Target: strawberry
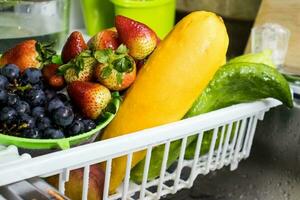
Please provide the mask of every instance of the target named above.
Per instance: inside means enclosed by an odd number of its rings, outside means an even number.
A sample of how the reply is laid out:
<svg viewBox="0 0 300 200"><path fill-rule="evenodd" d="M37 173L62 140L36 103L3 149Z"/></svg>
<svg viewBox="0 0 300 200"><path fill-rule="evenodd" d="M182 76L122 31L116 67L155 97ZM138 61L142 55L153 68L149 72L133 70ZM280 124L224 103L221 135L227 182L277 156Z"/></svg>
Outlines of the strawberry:
<svg viewBox="0 0 300 200"><path fill-rule="evenodd" d="M94 53L95 58L98 60L99 64L95 66L94 75L96 79L102 84L111 90L115 90L119 91L127 88L134 82L136 75L136 65L134 59L127 54L128 50L125 45L120 45L117 50L113 51L112 49L101 50Z"/></svg>
<svg viewBox="0 0 300 200"><path fill-rule="evenodd" d="M52 57L57 53L52 49L53 43L40 43L35 40L25 40L14 47L5 52L0 59L0 66L2 66L6 64L13 64L17 65L20 69L21 72L25 71L25 69L34 67L39 68L45 64L51 62Z"/></svg>
<svg viewBox="0 0 300 200"><path fill-rule="evenodd" d="M89 40L88 43L89 49L94 50L100 50L110 48L115 49L113 50L117 49L120 44L118 38L118 34L115 28L109 28L111 29L106 29L98 33Z"/></svg>
<svg viewBox="0 0 300 200"><path fill-rule="evenodd" d="M92 55L90 50L86 50L86 51L81 52L76 58L63 65L59 67L58 71L59 75L64 75L64 78L67 83L70 83L74 81L88 81L92 80L94 67L97 63L97 61Z"/></svg>
<svg viewBox="0 0 300 200"><path fill-rule="evenodd" d="M63 76L57 74L57 73L59 66L58 64L47 64L49 65L45 65L42 70L44 80L48 83L48 85L52 87L54 89L58 90L62 89L65 85L65 81L63 77Z"/></svg>
<svg viewBox="0 0 300 200"><path fill-rule="evenodd" d="M154 50L157 45L157 38L158 38L155 32L146 25L144 24L123 16L119 15L115 17L115 25L119 35L120 41L126 45L129 49L129 54L134 58L139 60L144 58L148 56Z"/></svg>
<svg viewBox="0 0 300 200"><path fill-rule="evenodd" d="M88 47L84 40L84 39L81 33L77 31L75 31L71 33L63 47L62 52L62 59L63 63L67 63L71 60L73 59L83 51L87 49L88 49Z"/></svg>
<svg viewBox="0 0 300 200"><path fill-rule="evenodd" d="M71 100L78 108L82 113L85 117L92 119L97 119L108 104L111 99L111 95L109 90L105 87L97 83L88 82L80 81L75 81L68 85L67 90Z"/></svg>

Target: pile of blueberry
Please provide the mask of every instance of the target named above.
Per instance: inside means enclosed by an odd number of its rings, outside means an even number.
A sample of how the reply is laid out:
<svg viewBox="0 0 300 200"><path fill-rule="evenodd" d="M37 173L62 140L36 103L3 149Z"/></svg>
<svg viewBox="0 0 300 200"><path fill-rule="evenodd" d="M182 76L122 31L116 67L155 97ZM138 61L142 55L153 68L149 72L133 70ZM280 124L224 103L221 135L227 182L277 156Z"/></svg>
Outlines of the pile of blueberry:
<svg viewBox="0 0 300 200"><path fill-rule="evenodd" d="M97 124L92 120L84 118L73 109L70 101L66 95L60 92L53 90L44 84L41 70L34 68L27 68L21 75L19 68L15 65L9 64L0 69L0 133L3 133L20 137L40 139L57 139L77 135L95 128Z"/></svg>

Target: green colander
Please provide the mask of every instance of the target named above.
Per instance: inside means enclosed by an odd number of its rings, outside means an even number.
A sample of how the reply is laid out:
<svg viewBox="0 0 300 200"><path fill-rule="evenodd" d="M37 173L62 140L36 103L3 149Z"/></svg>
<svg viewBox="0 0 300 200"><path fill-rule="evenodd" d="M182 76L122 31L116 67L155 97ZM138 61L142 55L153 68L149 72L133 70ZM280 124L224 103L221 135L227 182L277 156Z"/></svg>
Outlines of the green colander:
<svg viewBox="0 0 300 200"><path fill-rule="evenodd" d="M96 128L88 132L75 136L67 138L57 139L32 139L17 137L9 135L4 134L0 134L0 144L7 145L14 145L20 148L27 149L32 149L36 150L43 149L67 149L73 146L77 146L83 143L85 143L93 138L95 138L98 133L111 122L119 108L120 102L120 98L117 94L113 94L113 98L106 110L102 115L98 121Z"/></svg>

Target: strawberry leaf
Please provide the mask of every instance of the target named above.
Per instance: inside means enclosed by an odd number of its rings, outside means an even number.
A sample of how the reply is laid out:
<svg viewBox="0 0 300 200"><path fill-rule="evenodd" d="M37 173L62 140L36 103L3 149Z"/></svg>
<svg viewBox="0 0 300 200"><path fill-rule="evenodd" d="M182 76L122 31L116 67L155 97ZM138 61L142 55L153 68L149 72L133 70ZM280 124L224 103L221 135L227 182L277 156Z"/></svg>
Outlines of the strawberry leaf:
<svg viewBox="0 0 300 200"><path fill-rule="evenodd" d="M62 65L63 63L60 55L54 55L52 58L51 62L54 64Z"/></svg>
<svg viewBox="0 0 300 200"><path fill-rule="evenodd" d="M36 42L35 48L39 55L38 54L37 60L39 61L44 65L52 63L52 57L56 55L56 51L53 48L53 47L55 43L53 42L43 42L45 43Z"/></svg>
<svg viewBox="0 0 300 200"><path fill-rule="evenodd" d="M123 74L119 72L116 74L117 82L118 84L122 84L123 80L122 75Z"/></svg>
<svg viewBox="0 0 300 200"><path fill-rule="evenodd" d="M74 65L73 61L71 59L71 61L63 65L59 66L58 71L57 69L57 74L60 75L64 75L68 69L73 67Z"/></svg>
<svg viewBox="0 0 300 200"><path fill-rule="evenodd" d="M102 78L104 79L108 78L111 74L112 72L112 68L108 66L104 68L103 69L101 75Z"/></svg>
<svg viewBox="0 0 300 200"><path fill-rule="evenodd" d="M125 46L127 45L121 44L116 50L115 52L118 54L127 54L129 51L127 47Z"/></svg>
<svg viewBox="0 0 300 200"><path fill-rule="evenodd" d="M131 72L133 69L133 64L129 57L126 56L126 57L121 58L116 60L112 63L114 67L117 71L121 73L126 72Z"/></svg>
<svg viewBox="0 0 300 200"><path fill-rule="evenodd" d="M98 62L103 64L108 63L110 58L113 53L113 51L110 47L109 49L99 50L94 52L94 56L97 60Z"/></svg>

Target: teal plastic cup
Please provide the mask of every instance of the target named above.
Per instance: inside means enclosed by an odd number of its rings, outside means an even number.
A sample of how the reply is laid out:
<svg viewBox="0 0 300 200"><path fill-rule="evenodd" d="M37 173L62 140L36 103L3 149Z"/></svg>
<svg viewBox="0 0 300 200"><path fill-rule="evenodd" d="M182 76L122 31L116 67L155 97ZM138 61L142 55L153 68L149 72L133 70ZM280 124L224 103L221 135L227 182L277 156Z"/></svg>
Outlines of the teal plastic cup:
<svg viewBox="0 0 300 200"><path fill-rule="evenodd" d="M122 15L143 23L147 25L154 30L162 40L170 31L173 28L175 19L176 0L111 0L114 6L115 15Z"/></svg>

